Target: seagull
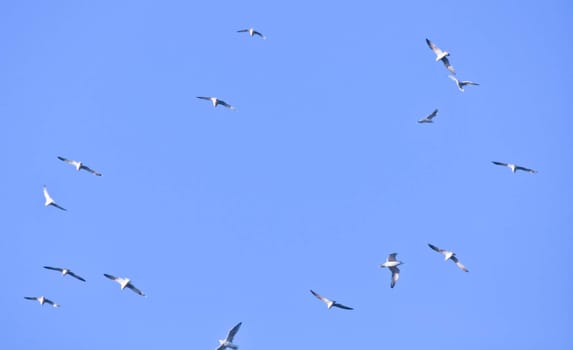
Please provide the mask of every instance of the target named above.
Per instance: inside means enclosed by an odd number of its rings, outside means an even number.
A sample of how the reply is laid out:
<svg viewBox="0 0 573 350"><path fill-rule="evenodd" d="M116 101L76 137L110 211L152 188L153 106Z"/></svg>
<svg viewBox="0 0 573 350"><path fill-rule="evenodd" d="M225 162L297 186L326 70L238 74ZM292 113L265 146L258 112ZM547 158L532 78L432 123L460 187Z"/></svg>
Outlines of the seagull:
<svg viewBox="0 0 573 350"><path fill-rule="evenodd" d="M393 288L399 278L399 275L400 271L397 266L398 266L404 263L402 262L397 260L396 257L397 253L393 253L389 254L386 261L382 264L380 264L380 267L385 267L389 268L392 273L391 282L391 288Z"/></svg>
<svg viewBox="0 0 573 350"><path fill-rule="evenodd" d="M86 282L86 280L73 272L70 270L66 268L53 267L47 266L42 266L46 269L53 270L61 272L62 276L64 276L69 275L81 281Z"/></svg>
<svg viewBox="0 0 573 350"><path fill-rule="evenodd" d="M228 108L232 110L233 110L237 109L233 106L227 103L226 102L215 97L210 97L198 96L197 98L211 101L214 107L216 107L219 105L221 105Z"/></svg>
<svg viewBox="0 0 573 350"><path fill-rule="evenodd" d="M60 307L60 305L48 299L43 296L38 296L40 297L24 297L25 299L30 300L36 300L42 305L45 303L47 303L51 305L56 308L59 307Z"/></svg>
<svg viewBox="0 0 573 350"><path fill-rule="evenodd" d="M61 210L66 211L66 209L57 204L54 200L49 194L46 186L44 184L43 192L45 199L45 203L44 203L46 207L51 205Z"/></svg>
<svg viewBox="0 0 573 350"><path fill-rule="evenodd" d="M444 255L446 261L449 260L453 261L460 269L466 272L470 271L457 259L456 254L452 251L445 250L437 247L431 244L428 244L429 247L435 251L443 255Z"/></svg>
<svg viewBox="0 0 573 350"><path fill-rule="evenodd" d="M238 331L242 323L243 322L240 322L232 328L228 333L226 338L223 340L218 340L219 344L219 346L215 349L218 350L223 350L227 348L230 348L235 350L238 349L238 345L232 343L234 337Z"/></svg>
<svg viewBox="0 0 573 350"><path fill-rule="evenodd" d="M252 36L256 35L260 36L263 40L267 38L261 33L257 31L253 28L248 28L250 29L244 29L236 31L239 32L248 32L251 37L254 37Z"/></svg>
<svg viewBox="0 0 573 350"><path fill-rule="evenodd" d="M449 75L449 78L455 82L459 90L459 91L464 92L464 88L463 87L467 85L473 85L477 86L481 84L470 81L461 81L459 80L455 77L451 75Z"/></svg>
<svg viewBox="0 0 573 350"><path fill-rule="evenodd" d="M102 174L88 167L81 162L64 158L65 157L58 156L57 158L64 162L65 162L72 165L76 168L77 171L84 170L89 172L97 176L101 176Z"/></svg>
<svg viewBox="0 0 573 350"><path fill-rule="evenodd" d="M432 119L437 116L438 110L439 109L435 109L431 114L426 117L422 119L418 120L418 123L433 123Z"/></svg>
<svg viewBox="0 0 573 350"><path fill-rule="evenodd" d="M142 291L138 289L132 284L130 279L128 278L116 277L112 275L104 273L104 276L120 284L122 290L127 287L136 293L142 296L146 296L145 295Z"/></svg>
<svg viewBox="0 0 573 350"><path fill-rule="evenodd" d="M447 57L447 56L451 55L447 51L443 51L432 42L428 39L426 37L426 42L427 44L430 48L436 55L436 62L441 60L447 69L453 74L455 74L455 71L453 67L450 63Z"/></svg>
<svg viewBox="0 0 573 350"><path fill-rule="evenodd" d="M537 171L536 170L520 166L510 163L506 163L494 161L492 161L493 164L501 166L505 166L511 169L511 170L514 174L517 170L527 171L525 172L533 173L537 173Z"/></svg>
<svg viewBox="0 0 573 350"><path fill-rule="evenodd" d="M346 306L335 301L322 296L312 290L309 291L317 298L326 304L328 309L330 309L333 307L337 307L343 309L349 310L353 310L353 308Z"/></svg>

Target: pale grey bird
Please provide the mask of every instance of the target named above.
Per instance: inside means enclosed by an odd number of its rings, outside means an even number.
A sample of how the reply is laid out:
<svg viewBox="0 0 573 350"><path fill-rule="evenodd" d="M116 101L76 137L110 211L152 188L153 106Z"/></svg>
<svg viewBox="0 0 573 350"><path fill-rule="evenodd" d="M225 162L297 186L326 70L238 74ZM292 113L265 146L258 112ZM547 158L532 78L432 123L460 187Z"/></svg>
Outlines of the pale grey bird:
<svg viewBox="0 0 573 350"><path fill-rule="evenodd" d="M57 158L62 161L67 163L75 167L77 171L84 170L89 172L97 176L101 176L102 174L90 168L82 163L83 162L67 159L63 157L59 156Z"/></svg>
<svg viewBox="0 0 573 350"><path fill-rule="evenodd" d="M436 56L436 62L438 61L442 61L446 68L453 74L455 74L455 71L453 67L450 63L447 57L447 56L451 55L447 51L443 51L432 42L428 39L426 37L426 43L435 54Z"/></svg>
<svg viewBox="0 0 573 350"><path fill-rule="evenodd" d="M353 310L353 308L346 306L335 301L320 295L312 290L309 291L317 298L326 304L327 308L330 309L333 307L336 307L347 310Z"/></svg>
<svg viewBox="0 0 573 350"><path fill-rule="evenodd" d="M458 259L453 251L450 251L439 248L431 244L428 244L429 247L435 251L443 255L444 255L446 261L449 260L453 261L460 269L466 272L470 272L469 271Z"/></svg>
<svg viewBox="0 0 573 350"><path fill-rule="evenodd" d="M219 346L215 349L218 350L223 350L227 348L230 348L234 350L238 349L238 345L233 343L233 340L240 327L242 323L243 322L240 322L232 328L228 333L225 339L218 340L219 344Z"/></svg>
<svg viewBox="0 0 573 350"><path fill-rule="evenodd" d="M533 169L528 168L521 166L516 165L511 163L506 163L502 162L492 161L492 163L496 165L503 166L510 168L513 173L514 173L518 170L520 170L531 173L537 173L537 171Z"/></svg>
<svg viewBox="0 0 573 350"><path fill-rule="evenodd" d="M251 37L252 37L255 35L256 35L262 38L262 39L266 39L266 37L261 33L257 31L253 28L250 28L246 29L238 30L237 32L241 33L244 32L248 32Z"/></svg>
<svg viewBox="0 0 573 350"><path fill-rule="evenodd" d="M462 81L458 80L455 76L449 75L449 78L455 82L459 90L459 91L464 92L464 86L469 85L473 85L478 86L481 84L470 81Z"/></svg>
<svg viewBox="0 0 573 350"><path fill-rule="evenodd" d="M136 293L142 296L146 295L140 290L134 286L129 278L116 277L112 275L104 273L104 276L120 284L121 288L121 290L125 289L126 287L130 289Z"/></svg>
<svg viewBox="0 0 573 350"><path fill-rule="evenodd" d="M418 123L433 123L433 121L432 119L436 117L438 112L438 109L435 109L431 114L422 119L418 120Z"/></svg>
<svg viewBox="0 0 573 350"><path fill-rule="evenodd" d="M61 272L62 276L64 276L68 275L73 277L81 281L86 282L86 280L73 272L70 270L66 268L54 267L46 266L42 266L46 269L57 271Z"/></svg>
<svg viewBox="0 0 573 350"><path fill-rule="evenodd" d="M226 102L215 97L211 97L199 96L197 98L211 101L211 102L215 108L216 107L219 105L221 105L228 108L232 110L233 110L237 109L233 106L227 103Z"/></svg>
<svg viewBox="0 0 573 350"><path fill-rule="evenodd" d="M399 275L400 271L398 267L396 267L404 263L403 262L396 259L397 253L393 253L389 254L386 260L383 264L380 264L380 267L384 268L385 267L389 268L392 274L391 279L391 288L393 288L399 278Z"/></svg>
<svg viewBox="0 0 573 350"><path fill-rule="evenodd" d="M51 205L61 210L66 211L66 209L57 204L54 200L49 194L46 186L44 185L43 189L43 193L45 198L45 202L44 204L46 207Z"/></svg>
<svg viewBox="0 0 573 350"><path fill-rule="evenodd" d="M38 296L40 297L24 297L25 299L30 300L35 300L39 302L42 306L45 303L49 304L56 308L59 307L60 307L60 305L48 299L43 296Z"/></svg>

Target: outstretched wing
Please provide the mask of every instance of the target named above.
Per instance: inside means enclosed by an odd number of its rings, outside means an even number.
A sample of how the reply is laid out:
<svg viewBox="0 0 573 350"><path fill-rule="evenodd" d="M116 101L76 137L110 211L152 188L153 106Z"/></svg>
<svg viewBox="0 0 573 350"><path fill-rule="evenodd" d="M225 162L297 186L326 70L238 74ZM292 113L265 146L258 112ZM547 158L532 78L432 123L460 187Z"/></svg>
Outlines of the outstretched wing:
<svg viewBox="0 0 573 350"><path fill-rule="evenodd" d="M437 56L439 56L443 54L443 51L432 42L428 39L426 37L426 42L429 47L436 55Z"/></svg>
<svg viewBox="0 0 573 350"><path fill-rule="evenodd" d="M397 253L391 253L390 255L389 253L387 260L390 261L397 261L396 257L397 255Z"/></svg>
<svg viewBox="0 0 573 350"><path fill-rule="evenodd" d="M104 273L104 276L107 277L107 278L112 280L118 282L118 277L108 274Z"/></svg>
<svg viewBox="0 0 573 350"><path fill-rule="evenodd" d="M533 169L528 168L520 166L516 166L516 170L520 170L525 171L531 173L536 173L537 171Z"/></svg>
<svg viewBox="0 0 573 350"><path fill-rule="evenodd" d="M262 39L266 39L266 37L261 33L255 30L254 32L253 30L253 34L256 35L260 36Z"/></svg>
<svg viewBox="0 0 573 350"><path fill-rule="evenodd" d="M197 96L198 99L209 100L211 100L211 97L199 96Z"/></svg>
<svg viewBox="0 0 573 350"><path fill-rule="evenodd" d="M69 164L75 165L75 161L73 160L68 159L60 156L57 156L58 159L65 162Z"/></svg>
<svg viewBox="0 0 573 350"><path fill-rule="evenodd" d="M61 210L66 211L68 210L64 208L57 204L58 203L53 202L49 204Z"/></svg>
<svg viewBox="0 0 573 350"><path fill-rule="evenodd" d="M435 246L431 244L428 244L429 247L435 251L441 253L442 251L442 249Z"/></svg>
<svg viewBox="0 0 573 350"><path fill-rule="evenodd" d="M501 166L506 166L507 168L508 164L506 163L494 161L492 161L493 164Z"/></svg>
<svg viewBox="0 0 573 350"><path fill-rule="evenodd" d="M438 114L438 109L435 109L431 114L426 117L428 120L432 120L435 116L436 118L437 112Z"/></svg>
<svg viewBox="0 0 573 350"><path fill-rule="evenodd" d="M97 176L101 176L102 174L88 167L89 166L82 165L81 168L82 169L87 171Z"/></svg>
<svg viewBox="0 0 573 350"><path fill-rule="evenodd" d="M242 323L243 322L240 322L232 328L229 332L226 338L227 341L229 342L233 342L233 339L236 334L238 331Z"/></svg>
<svg viewBox="0 0 573 350"><path fill-rule="evenodd" d="M43 268L51 270L53 270L61 272L63 271L63 269L58 267L43 266Z"/></svg>
<svg viewBox="0 0 573 350"><path fill-rule="evenodd" d="M323 302L327 304L331 302L331 300L325 297L324 297L317 293L312 290L309 291L317 298Z"/></svg>
<svg viewBox="0 0 573 350"><path fill-rule="evenodd" d="M53 200L49 194L46 186L44 184L43 190L43 194L45 198L45 199L48 203L48 201L53 201Z"/></svg>
<svg viewBox="0 0 573 350"><path fill-rule="evenodd" d="M334 303L333 306L336 307L343 309L349 310L353 310L353 308L346 306L342 304L336 303Z"/></svg>
<svg viewBox="0 0 573 350"><path fill-rule="evenodd" d="M462 270L466 272L469 272L469 270L459 261L455 255L450 258L450 260L451 260Z"/></svg>
<svg viewBox="0 0 573 350"><path fill-rule="evenodd" d="M30 300L36 300L37 302L38 298L39 297L24 297L25 299Z"/></svg>
<svg viewBox="0 0 573 350"><path fill-rule="evenodd" d="M249 29L241 29L243 30L239 30L236 32L249 32Z"/></svg>
<svg viewBox="0 0 573 350"><path fill-rule="evenodd" d="M219 104L232 110L236 109L235 108L235 107L229 104L224 101L220 100L218 100L218 102Z"/></svg>
<svg viewBox="0 0 573 350"><path fill-rule="evenodd" d="M69 275L83 282L86 282L86 280L78 275L70 271L69 270L68 275Z"/></svg>
<svg viewBox="0 0 573 350"><path fill-rule="evenodd" d="M140 290L133 285L134 284L129 283L128 285L127 283L127 287L136 293L142 296L145 296L145 294Z"/></svg>
<svg viewBox="0 0 573 350"><path fill-rule="evenodd" d="M453 74L456 74L454 69L452 65L450 63L447 57L443 57L441 60L444 64L447 69Z"/></svg>
<svg viewBox="0 0 573 350"><path fill-rule="evenodd" d="M400 271L398 267L392 267L388 268L390 269L392 273L391 280L391 288L395 288L394 287L396 283L399 278L399 275Z"/></svg>

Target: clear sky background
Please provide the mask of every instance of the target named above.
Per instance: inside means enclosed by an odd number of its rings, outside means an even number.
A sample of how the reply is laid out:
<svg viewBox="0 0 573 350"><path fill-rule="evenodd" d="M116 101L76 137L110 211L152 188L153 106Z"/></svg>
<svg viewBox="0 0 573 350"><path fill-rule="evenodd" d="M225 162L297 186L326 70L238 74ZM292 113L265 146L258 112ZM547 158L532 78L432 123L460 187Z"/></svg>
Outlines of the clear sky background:
<svg viewBox="0 0 573 350"><path fill-rule="evenodd" d="M0 349L180 349L213 350L234 324L244 322L235 339L241 350L344 349L442 349L447 344L459 349L573 349L573 281L571 265L573 198L572 116L573 8L571 1L354 1L350 2L268 1L5 1L0 4L0 146L3 151L0 256L4 268L0 308ZM482 83L461 94L425 42L426 37L448 52L458 77ZM392 251L404 262L396 288L390 289L390 271L378 267ZM471 272L465 273L427 247L428 242L454 251ZM145 299L103 277L103 273L128 277L149 296ZM328 309L309 293L309 288L356 309L352 311ZM58 161L57 155L80 160L104 174L99 178ZM68 267L87 279L86 284L41 268L45 265ZM539 170L536 175L491 165L492 160L515 163ZM235 112L195 98L215 95L237 107ZM42 185L67 211L43 207ZM58 310L22 298L43 295L63 305ZM268 37L266 41L235 31L253 26ZM432 125L416 123L437 107L440 112Z"/></svg>

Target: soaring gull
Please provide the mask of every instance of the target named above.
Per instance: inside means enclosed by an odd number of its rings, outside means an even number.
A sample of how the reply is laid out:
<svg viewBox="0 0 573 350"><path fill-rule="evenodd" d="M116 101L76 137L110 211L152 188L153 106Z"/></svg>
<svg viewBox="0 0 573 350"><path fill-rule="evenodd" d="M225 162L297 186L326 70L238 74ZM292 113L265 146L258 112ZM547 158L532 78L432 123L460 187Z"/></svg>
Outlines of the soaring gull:
<svg viewBox="0 0 573 350"><path fill-rule="evenodd" d="M97 176L101 176L102 174L92 169L85 165L80 161L77 161L64 158L65 157L58 156L57 158L64 162L65 162L75 167L77 171L84 170L89 172Z"/></svg>
<svg viewBox="0 0 573 350"><path fill-rule="evenodd" d="M219 346L215 349L218 350L223 350L227 348L230 348L234 350L238 349L238 345L232 343L234 338L234 337L238 331L242 323L243 322L240 322L232 328L228 333L225 339L218 340L219 344Z"/></svg>
<svg viewBox="0 0 573 350"><path fill-rule="evenodd" d="M343 309L349 310L353 310L353 308L346 306L328 298L322 296L312 290L309 291L317 298L326 304L328 309L330 309L333 307L337 307Z"/></svg>
<svg viewBox="0 0 573 350"><path fill-rule="evenodd" d="M73 272L70 269L57 267L43 266L46 269L57 271L61 272L62 276L64 276L68 275L73 277L81 281L86 282L86 280Z"/></svg>
<svg viewBox="0 0 573 350"><path fill-rule="evenodd" d="M60 307L60 305L48 299L43 296L38 296L40 297L24 297L25 299L30 300L35 300L39 302L42 306L45 303L49 304L56 308L59 307Z"/></svg>
<svg viewBox="0 0 573 350"><path fill-rule="evenodd" d="M392 274L391 279L391 288L393 288L399 278L399 275L400 271L397 266L398 266L404 263L396 259L397 253L392 253L390 254L389 254L386 260L383 264L380 264L380 267L384 268L385 267L389 268Z"/></svg>
<svg viewBox="0 0 573 350"><path fill-rule="evenodd" d="M433 123L433 121L432 119L437 116L438 110L439 109L435 109L431 114L422 119L418 120L418 123Z"/></svg>
<svg viewBox="0 0 573 350"><path fill-rule="evenodd" d="M436 56L436 62L441 60L447 69L453 74L455 74L455 71L453 67L450 63L447 57L447 56L451 55L447 51L443 51L432 42L428 39L426 37L426 43L435 54Z"/></svg>
<svg viewBox="0 0 573 350"><path fill-rule="evenodd" d="M146 296L145 295L142 291L138 289L132 284L130 279L128 278L116 277L112 275L104 273L104 276L120 284L121 288L121 290L125 289L126 287L130 289L136 293L142 296Z"/></svg>
<svg viewBox="0 0 573 350"><path fill-rule="evenodd" d="M221 105L228 108L232 110L233 110L237 109L235 107L216 97L212 97L198 96L197 98L211 101L211 102L215 108L216 107L219 105Z"/></svg>
<svg viewBox="0 0 573 350"><path fill-rule="evenodd" d="M528 168L521 166L516 165L511 163L506 163L502 162L492 161L492 163L496 165L503 166L510 168L513 173L514 173L518 170L527 171L525 172L533 173L537 173L537 171L533 169Z"/></svg>
<svg viewBox="0 0 573 350"><path fill-rule="evenodd" d="M249 29L244 29L236 31L241 33L244 32L248 32L251 37L254 37L252 36L257 35L263 39L266 39L266 37L261 33L257 31L253 28L247 28Z"/></svg>
<svg viewBox="0 0 573 350"><path fill-rule="evenodd" d="M457 259L456 254L452 251L445 250L437 247L431 244L428 244L429 247L435 251L443 255L444 255L446 261L449 260L453 261L460 269L466 272L470 271Z"/></svg>
<svg viewBox="0 0 573 350"><path fill-rule="evenodd" d="M472 85L477 86L481 84L475 82L464 80L461 81L456 78L455 76L449 75L449 78L455 82L459 90L459 91L464 92L464 86L468 85Z"/></svg>
<svg viewBox="0 0 573 350"><path fill-rule="evenodd" d="M46 186L44 185L43 189L43 193L45 198L45 202L44 204L46 207L51 205L61 210L66 211L66 209L57 204L54 200L49 194Z"/></svg>

